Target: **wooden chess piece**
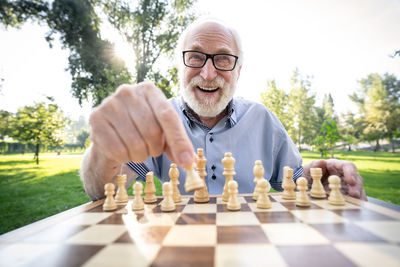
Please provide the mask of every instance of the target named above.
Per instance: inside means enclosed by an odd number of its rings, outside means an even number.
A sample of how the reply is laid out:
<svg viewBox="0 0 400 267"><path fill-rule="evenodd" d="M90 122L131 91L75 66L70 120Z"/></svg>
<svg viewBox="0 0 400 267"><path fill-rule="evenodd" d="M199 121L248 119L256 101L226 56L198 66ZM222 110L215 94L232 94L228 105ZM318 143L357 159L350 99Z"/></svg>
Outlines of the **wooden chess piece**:
<svg viewBox="0 0 400 267"><path fill-rule="evenodd" d="M134 199L132 203L132 210L143 210L144 208L144 203L142 197L143 190L143 186L142 183L137 181L137 182L134 183L133 188Z"/></svg>
<svg viewBox="0 0 400 267"><path fill-rule="evenodd" d="M203 188L196 190L194 194L194 202L200 203L204 203L209 202L209 195L207 187L205 180L205 176L207 175L206 170L206 164L207 160L204 155L204 152L202 148L198 148L197 151L198 160L197 167L197 171L200 177L203 181Z"/></svg>
<svg viewBox="0 0 400 267"><path fill-rule="evenodd" d="M117 209L117 205L114 198L115 190L115 185L112 183L106 183L104 187L105 191L105 194L106 198L103 205L103 210L106 211L112 211Z"/></svg>
<svg viewBox="0 0 400 267"><path fill-rule="evenodd" d="M157 200L155 193L156 193L156 190L154 182L154 173L151 171L146 174L146 183L144 191L145 194L144 198L144 202L147 203L155 203Z"/></svg>
<svg viewBox="0 0 400 267"><path fill-rule="evenodd" d="M240 210L241 206L238 196L238 185L236 181L232 180L228 182L229 197L227 205L227 209L235 211L236 210Z"/></svg>
<svg viewBox="0 0 400 267"><path fill-rule="evenodd" d="M339 205L337 206L345 205L345 200L341 192L340 193L341 183L341 179L339 176L333 175L328 178L329 186L331 190L328 199L328 203L334 205Z"/></svg>
<svg viewBox="0 0 400 267"><path fill-rule="evenodd" d="M204 184L202 179L201 179L199 175L195 170L195 163L193 163L192 167L188 169L184 169L187 173L185 184L185 188L186 192L190 192L198 189L203 188Z"/></svg>
<svg viewBox="0 0 400 267"><path fill-rule="evenodd" d="M321 182L322 174L322 169L320 168L311 168L310 171L311 176L313 180L312 185L310 192L311 197L316 198L326 198L326 192Z"/></svg>
<svg viewBox="0 0 400 267"><path fill-rule="evenodd" d="M173 191L173 197L174 203L178 203L182 201L181 195L179 190L178 186L180 183L178 179L180 174L176 164L175 163L171 163L170 166L169 175L170 181L172 185Z"/></svg>
<svg viewBox="0 0 400 267"><path fill-rule="evenodd" d="M260 179L257 183L258 191L258 198L256 204L257 208L266 209L272 208L271 207L272 205L270 199L268 195L268 189L269 183L268 181L264 179Z"/></svg>
<svg viewBox="0 0 400 267"><path fill-rule="evenodd" d="M307 179L303 177L299 177L296 181L297 185L297 190L299 191L297 194L296 201L296 205L305 207L310 206L310 200L307 194L308 184L308 183Z"/></svg>
<svg viewBox="0 0 400 267"><path fill-rule="evenodd" d="M172 211L176 209L176 207L173 198L173 193L172 184L169 182L165 182L163 185L163 194L164 198L162 202L161 203L161 210L164 211Z"/></svg>
<svg viewBox="0 0 400 267"><path fill-rule="evenodd" d="M294 190L296 186L293 180L293 169L287 166L286 165L283 169L283 178L282 187L284 190L282 194L282 199L291 200L292 200L296 199L296 193Z"/></svg>
<svg viewBox="0 0 400 267"><path fill-rule="evenodd" d="M257 200L258 198L258 181L262 180L263 179L264 171L264 166L263 168L262 163L260 160L256 160L255 163L253 170L254 177L253 182L255 183L255 187L252 198L254 199L252 200Z"/></svg>
<svg viewBox="0 0 400 267"><path fill-rule="evenodd" d="M116 180L118 187L117 193L115 197L115 199L116 203L121 204L126 204L128 201L128 195L125 186L127 179L126 175L117 175Z"/></svg>
<svg viewBox="0 0 400 267"><path fill-rule="evenodd" d="M222 163L224 167L223 175L225 176L225 182L223 190L222 199L225 203L226 202L229 200L229 192L228 183L233 180L233 176L237 173L234 170L235 159L232 157L232 153L230 152L226 152L224 156L226 156L222 159Z"/></svg>

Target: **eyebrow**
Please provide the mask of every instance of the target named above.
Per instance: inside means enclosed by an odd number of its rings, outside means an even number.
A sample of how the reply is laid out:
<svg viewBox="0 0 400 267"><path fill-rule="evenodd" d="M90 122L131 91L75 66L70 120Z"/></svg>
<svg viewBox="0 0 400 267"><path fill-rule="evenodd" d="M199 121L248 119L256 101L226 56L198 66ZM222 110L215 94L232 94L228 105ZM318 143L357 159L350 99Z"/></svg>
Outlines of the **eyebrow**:
<svg viewBox="0 0 400 267"><path fill-rule="evenodd" d="M222 47L217 48L217 53L221 53L234 54L233 50L228 47L224 46ZM194 42L190 47L189 49L192 50L199 50L197 51L203 52L203 48L198 42Z"/></svg>

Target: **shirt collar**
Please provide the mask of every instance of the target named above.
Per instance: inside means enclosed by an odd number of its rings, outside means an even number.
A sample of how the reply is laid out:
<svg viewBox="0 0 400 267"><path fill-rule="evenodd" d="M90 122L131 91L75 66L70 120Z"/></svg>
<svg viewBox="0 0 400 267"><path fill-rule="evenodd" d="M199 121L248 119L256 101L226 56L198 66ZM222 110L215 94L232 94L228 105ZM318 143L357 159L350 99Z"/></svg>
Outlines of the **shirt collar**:
<svg viewBox="0 0 400 267"><path fill-rule="evenodd" d="M192 127L195 126L192 124L197 124L197 125L205 130L209 131L212 129L197 119L190 111L190 109L186 102L185 103L182 97L181 100L180 107L187 120L188 124ZM227 109L227 113L223 120L226 120L229 128L233 127L236 122L236 118L234 100L232 99L228 104L226 108Z"/></svg>

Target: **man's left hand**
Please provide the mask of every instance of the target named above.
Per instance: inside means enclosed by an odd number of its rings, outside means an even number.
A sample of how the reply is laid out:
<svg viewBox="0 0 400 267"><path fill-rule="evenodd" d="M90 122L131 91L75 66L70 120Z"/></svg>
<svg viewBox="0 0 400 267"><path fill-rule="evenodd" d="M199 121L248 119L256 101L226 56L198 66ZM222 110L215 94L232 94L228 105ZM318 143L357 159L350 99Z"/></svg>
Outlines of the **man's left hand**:
<svg viewBox="0 0 400 267"><path fill-rule="evenodd" d="M316 160L304 166L303 176L308 180L311 186L312 180L310 173L310 168L321 168L323 175L321 181L325 189L329 191L328 182L328 177L332 175L336 175L340 177L342 181L341 185L341 189L342 193L358 199L367 200L366 194L363 185L363 180L358 172L356 167L354 163L348 161L333 159L327 160Z"/></svg>

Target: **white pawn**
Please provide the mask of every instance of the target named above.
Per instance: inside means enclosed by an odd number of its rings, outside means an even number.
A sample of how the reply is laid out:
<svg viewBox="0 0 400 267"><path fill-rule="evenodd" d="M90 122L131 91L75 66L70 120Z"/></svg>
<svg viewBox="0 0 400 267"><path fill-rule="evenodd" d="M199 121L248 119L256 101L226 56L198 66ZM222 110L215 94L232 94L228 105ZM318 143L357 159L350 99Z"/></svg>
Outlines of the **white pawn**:
<svg viewBox="0 0 400 267"><path fill-rule="evenodd" d="M117 209L117 205L114 199L115 189L115 185L112 183L108 183L104 186L106 198L103 205L103 210L106 211L112 211Z"/></svg>
<svg viewBox="0 0 400 267"><path fill-rule="evenodd" d="M236 181L232 180L228 182L229 198L227 205L227 209L230 210L240 210L241 206L238 196L238 185Z"/></svg>
<svg viewBox="0 0 400 267"><path fill-rule="evenodd" d="M264 169L260 160L256 160L255 163L255 165L253 169L253 173L255 177L254 177L253 181L255 184L255 188L253 194L253 200L257 200L258 198L258 192L259 188L257 187L258 185L258 181L262 180L263 178L264 173Z"/></svg>
<svg viewBox="0 0 400 267"><path fill-rule="evenodd" d="M297 186L297 190L299 191L297 194L296 201L296 205L305 207L310 206L310 200L307 194L308 185L307 187L308 182L306 178L302 177L300 177L296 180Z"/></svg>
<svg viewBox="0 0 400 267"><path fill-rule="evenodd" d="M334 205L345 205L345 200L341 192L340 193L341 184L341 180L339 176L333 175L328 178L329 186L331 190L331 191L328 198L328 203Z"/></svg>
<svg viewBox="0 0 400 267"><path fill-rule="evenodd" d="M118 187L117 193L115 197L116 204L117 203L119 203L124 204L128 202L128 195L125 186L127 179L126 175L117 175L116 180Z"/></svg>
<svg viewBox="0 0 400 267"><path fill-rule="evenodd" d="M162 202L161 203L161 210L164 211L172 211L176 209L176 207L173 198L173 191L172 186L170 182L165 182L163 185L163 194L164 198Z"/></svg>
<svg viewBox="0 0 400 267"><path fill-rule="evenodd" d="M266 209L272 208L271 207L272 205L270 199L268 195L268 188L269 184L267 180L263 179L262 179L257 183L258 191L258 197L256 205L257 205L257 208Z"/></svg>
<svg viewBox="0 0 400 267"><path fill-rule="evenodd" d="M138 182L135 182L133 186L133 193L135 197L134 198L132 205L132 210L143 210L144 208L144 204L141 194L142 196L143 191L143 187L142 183Z"/></svg>
<svg viewBox="0 0 400 267"><path fill-rule="evenodd" d="M188 169L186 169L184 170L188 173L187 174L185 182L185 188L186 192L190 192L195 190L200 189L204 187L204 183L202 179L201 179L199 175L195 170L195 163L193 163L192 167Z"/></svg>

